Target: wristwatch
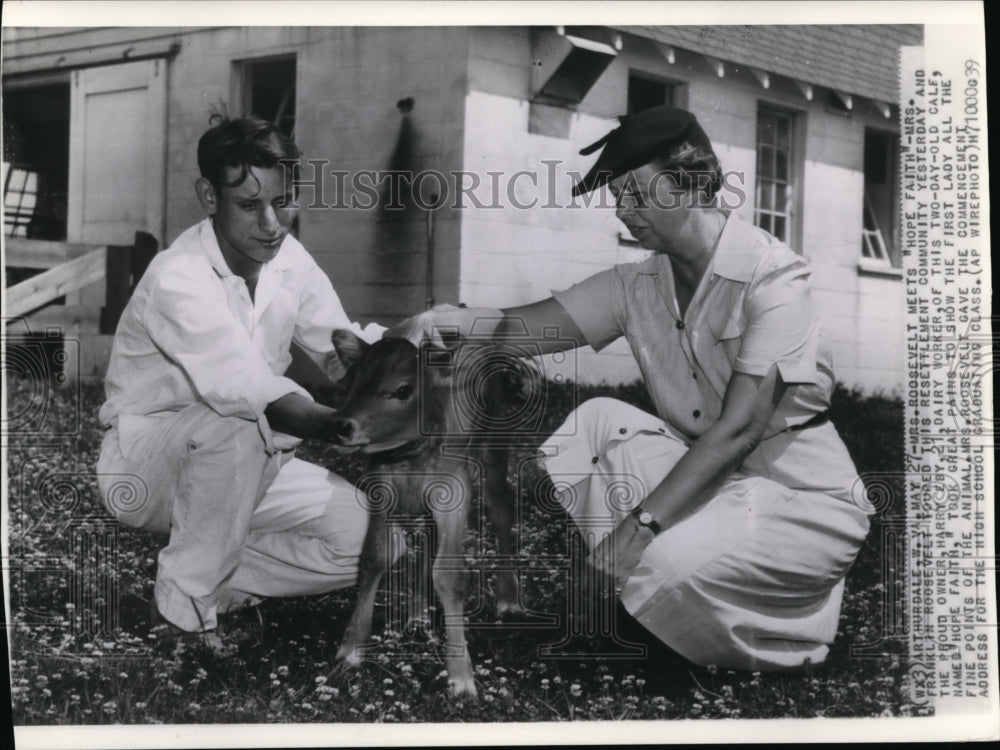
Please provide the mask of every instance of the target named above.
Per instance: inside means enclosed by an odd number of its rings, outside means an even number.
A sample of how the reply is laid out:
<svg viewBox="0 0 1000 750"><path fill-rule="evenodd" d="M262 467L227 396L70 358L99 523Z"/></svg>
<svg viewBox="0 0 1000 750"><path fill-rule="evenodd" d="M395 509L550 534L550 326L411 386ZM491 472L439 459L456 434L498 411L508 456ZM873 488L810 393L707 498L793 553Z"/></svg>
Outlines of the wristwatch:
<svg viewBox="0 0 1000 750"><path fill-rule="evenodd" d="M658 523L653 517L652 514L638 506L630 514L635 517L640 525L649 529L657 536L663 530Z"/></svg>

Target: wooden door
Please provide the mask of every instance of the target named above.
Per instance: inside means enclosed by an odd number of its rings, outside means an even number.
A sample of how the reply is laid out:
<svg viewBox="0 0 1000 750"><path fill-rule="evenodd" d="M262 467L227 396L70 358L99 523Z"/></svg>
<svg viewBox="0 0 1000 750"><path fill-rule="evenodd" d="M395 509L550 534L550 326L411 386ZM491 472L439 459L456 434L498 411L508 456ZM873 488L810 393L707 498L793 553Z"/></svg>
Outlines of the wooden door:
<svg viewBox="0 0 1000 750"><path fill-rule="evenodd" d="M166 61L150 60L77 70L73 72L71 87L70 157L67 238L69 242L130 245L137 230L146 231L163 241L166 104Z"/></svg>

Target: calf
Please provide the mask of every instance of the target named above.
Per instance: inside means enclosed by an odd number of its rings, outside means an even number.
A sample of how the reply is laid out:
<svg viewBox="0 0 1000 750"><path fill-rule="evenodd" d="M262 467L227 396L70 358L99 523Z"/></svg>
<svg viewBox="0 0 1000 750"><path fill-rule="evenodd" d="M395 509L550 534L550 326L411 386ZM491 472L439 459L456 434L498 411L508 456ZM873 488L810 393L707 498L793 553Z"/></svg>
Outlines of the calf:
<svg viewBox="0 0 1000 750"><path fill-rule="evenodd" d="M347 369L347 393L338 416L335 443L341 452L358 451L372 454L370 477L377 477L378 486L361 484L368 493L370 518L359 567L358 600L337 653L338 662L353 667L361 662L358 649L370 636L373 606L380 579L403 551L404 537L389 511L404 516L431 514L439 537L432 573L433 585L443 607L447 646L445 659L453 696L475 698L476 689L464 631L464 571L460 569L472 495L473 474L480 471L488 513L497 530L500 554L508 557L514 553L512 529L514 495L506 480L507 449L485 446L481 430L470 429L457 399L489 412L500 407L504 375L497 367L480 377L458 378L446 361L441 367L429 365L434 355L448 356L455 353L443 350L427 351L424 363L416 346L402 339L383 339L370 346L346 330L333 333L333 342L340 361ZM500 613L520 610L516 576L512 571L500 571L497 582L497 608ZM410 620L420 617L427 603L411 597Z"/></svg>

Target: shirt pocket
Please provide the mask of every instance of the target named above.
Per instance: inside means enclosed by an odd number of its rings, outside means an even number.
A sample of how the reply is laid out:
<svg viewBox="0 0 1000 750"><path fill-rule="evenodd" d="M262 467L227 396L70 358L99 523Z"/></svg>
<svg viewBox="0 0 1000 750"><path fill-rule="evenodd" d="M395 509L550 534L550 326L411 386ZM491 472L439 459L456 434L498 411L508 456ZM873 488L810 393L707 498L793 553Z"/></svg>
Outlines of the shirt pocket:
<svg viewBox="0 0 1000 750"><path fill-rule="evenodd" d="M746 328L747 322L742 305L738 305L734 308L718 308L708 311L706 326L711 333L715 342L720 343L726 340L737 338L741 338Z"/></svg>

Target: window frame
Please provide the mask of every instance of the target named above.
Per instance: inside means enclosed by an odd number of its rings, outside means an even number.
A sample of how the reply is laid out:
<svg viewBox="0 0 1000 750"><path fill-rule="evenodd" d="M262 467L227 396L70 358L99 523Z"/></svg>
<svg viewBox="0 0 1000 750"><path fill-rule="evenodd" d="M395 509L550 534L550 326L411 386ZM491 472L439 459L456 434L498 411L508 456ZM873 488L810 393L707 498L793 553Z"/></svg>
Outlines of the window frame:
<svg viewBox="0 0 1000 750"><path fill-rule="evenodd" d="M625 105L624 109L629 115L634 114L631 107L630 89L632 80L635 79L653 83L662 84L666 87L668 94L668 100L663 104L669 104L676 107L687 108L687 82L639 69L633 68L628 68L626 77L625 96Z"/></svg>
<svg viewBox="0 0 1000 750"><path fill-rule="evenodd" d="M859 245L858 266L863 270L897 272L901 271L902 265L900 188L899 133L893 130L865 125L863 132L862 155L862 176L863 180L861 240ZM867 146L870 134L886 139L888 147L885 152L886 168L890 173L885 184L891 186L892 223L891 232L887 233L879 226L875 215L878 238L871 234L871 240L880 242L885 251L884 256L866 254L866 245L871 231L865 227L867 213L874 210L870 204L867 175L864 168L868 162Z"/></svg>
<svg viewBox="0 0 1000 750"><path fill-rule="evenodd" d="M299 59L297 52L284 53L236 60L233 61L233 74L231 78L230 103L232 111L238 116L249 116L252 112L253 82L254 68L265 65L292 61L295 65L295 72L293 81L294 89L295 108L290 136L295 141L299 117L299 80L300 76Z"/></svg>
<svg viewBox="0 0 1000 750"><path fill-rule="evenodd" d="M806 110L791 107L771 101L759 100L754 121L755 166L753 224L768 231L795 251L801 253L802 243L802 204L804 192L804 157L806 145ZM776 148L777 142L762 143L760 139L760 118L764 111L789 118L786 172L788 176L786 192L786 211L778 212L771 209L761 209L760 191L761 181L761 149L765 147ZM785 221L785 239L780 237L759 221L763 211L772 216L783 216ZM777 155L773 161L777 165Z"/></svg>

